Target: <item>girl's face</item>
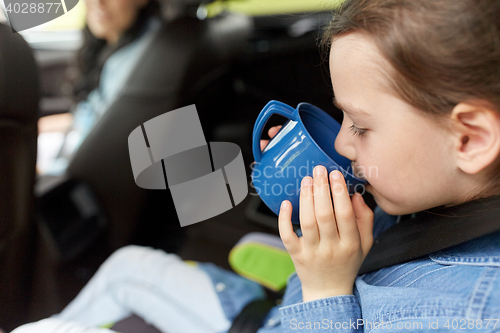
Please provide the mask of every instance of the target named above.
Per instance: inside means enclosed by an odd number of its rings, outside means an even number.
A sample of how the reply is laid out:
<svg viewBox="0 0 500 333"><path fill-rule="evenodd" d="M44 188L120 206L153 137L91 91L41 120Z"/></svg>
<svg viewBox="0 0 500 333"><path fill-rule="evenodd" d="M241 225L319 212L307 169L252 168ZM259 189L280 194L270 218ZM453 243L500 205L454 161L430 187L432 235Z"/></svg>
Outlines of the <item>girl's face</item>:
<svg viewBox="0 0 500 333"><path fill-rule="evenodd" d="M139 10L146 5L148 0L85 0L87 7L86 21L90 31L95 37L105 39L110 44L116 43L123 34L136 20Z"/></svg>
<svg viewBox="0 0 500 333"><path fill-rule="evenodd" d="M334 39L330 55L330 64L331 78L337 106L344 111L344 118L340 132L335 142L335 147L340 154L352 160L354 170L369 182L365 190L373 195L378 205L387 213L395 215L407 214L446 204L452 204L461 199L454 193L459 193L458 185L459 170L456 166L454 154L454 142L450 133L438 122L391 93L386 83L390 67L369 37L359 33L351 33Z"/></svg>

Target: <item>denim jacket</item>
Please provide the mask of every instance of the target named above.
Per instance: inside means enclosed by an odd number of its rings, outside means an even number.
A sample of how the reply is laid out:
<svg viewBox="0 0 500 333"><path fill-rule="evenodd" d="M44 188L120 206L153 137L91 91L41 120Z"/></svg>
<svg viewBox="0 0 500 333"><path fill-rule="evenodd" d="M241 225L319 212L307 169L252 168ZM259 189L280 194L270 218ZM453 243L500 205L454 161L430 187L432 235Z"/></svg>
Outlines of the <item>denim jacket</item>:
<svg viewBox="0 0 500 333"><path fill-rule="evenodd" d="M288 279L287 288L281 304L270 311L258 333L299 332L434 332L500 332L500 231L442 251L436 252L421 259L384 268L358 277L355 282L354 294L324 298L307 302L302 301L301 283L295 272ZM379 209L375 209L374 234L375 238L381 232L398 221L399 217L389 215ZM245 294L240 287L233 300ZM227 288L220 293L230 293L233 288Z"/></svg>
<svg viewBox="0 0 500 333"><path fill-rule="evenodd" d="M412 331L433 332L467 331L488 332L500 331L500 244L500 231L430 255L425 258L385 268L356 278L354 295L338 296L302 303L300 279L295 274L290 277L283 303L279 311L280 317L280 332L361 332ZM376 213L374 237L397 221L398 217L389 215L377 208ZM259 333L267 332L262 329Z"/></svg>

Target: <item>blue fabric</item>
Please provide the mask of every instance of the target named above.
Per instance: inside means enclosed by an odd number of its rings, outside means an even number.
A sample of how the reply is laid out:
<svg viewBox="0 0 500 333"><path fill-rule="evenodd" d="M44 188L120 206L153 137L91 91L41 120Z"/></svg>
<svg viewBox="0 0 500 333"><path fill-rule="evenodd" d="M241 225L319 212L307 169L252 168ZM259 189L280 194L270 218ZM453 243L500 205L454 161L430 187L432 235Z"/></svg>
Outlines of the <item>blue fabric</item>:
<svg viewBox="0 0 500 333"><path fill-rule="evenodd" d="M258 333L297 332L379 332L394 331L445 332L456 331L479 332L500 332L500 231L430 255L422 259L381 269L358 277L355 283L354 295L330 297L303 303L300 280L295 272L289 277L286 291L282 303L271 310ZM377 235L398 221L399 217L389 215L379 209L375 209L374 235ZM215 284L224 283L228 278L225 270L213 266L208 272ZM232 298L230 288L218 292L221 298ZM233 315L235 311L228 309Z"/></svg>
<svg viewBox="0 0 500 333"><path fill-rule="evenodd" d="M244 278L232 272L224 270L212 263L208 263L198 262L197 265L210 276L220 300L223 309L227 318L232 321L241 311L246 304L257 299L262 299L266 297L264 290L258 283Z"/></svg>

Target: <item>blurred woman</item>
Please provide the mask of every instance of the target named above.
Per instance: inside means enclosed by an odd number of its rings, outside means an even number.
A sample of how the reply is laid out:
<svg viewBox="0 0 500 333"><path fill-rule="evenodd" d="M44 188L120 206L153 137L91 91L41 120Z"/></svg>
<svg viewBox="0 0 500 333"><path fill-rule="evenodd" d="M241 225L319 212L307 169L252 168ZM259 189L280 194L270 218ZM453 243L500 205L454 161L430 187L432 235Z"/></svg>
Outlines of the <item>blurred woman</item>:
<svg viewBox="0 0 500 333"><path fill-rule="evenodd" d="M41 119L40 124L38 169L39 173L60 174L66 169L69 158L115 99L149 43L160 26L160 7L157 0L85 0L87 8L86 25L83 31L83 45L79 51L77 60L78 76L74 83L74 96L76 104L71 113L67 114L45 117Z"/></svg>

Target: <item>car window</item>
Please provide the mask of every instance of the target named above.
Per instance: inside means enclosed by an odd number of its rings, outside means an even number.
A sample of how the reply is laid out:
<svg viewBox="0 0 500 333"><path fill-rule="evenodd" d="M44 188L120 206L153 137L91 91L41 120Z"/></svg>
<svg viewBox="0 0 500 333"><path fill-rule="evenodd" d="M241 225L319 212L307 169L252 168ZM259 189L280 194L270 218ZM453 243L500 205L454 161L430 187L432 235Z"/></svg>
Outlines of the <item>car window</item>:
<svg viewBox="0 0 500 333"><path fill-rule="evenodd" d="M81 40L81 30L84 26L85 18L85 5L83 1L79 1L77 5L71 10L65 14L53 20L35 27L21 31L20 33L31 46L36 49L54 49L75 50L80 46Z"/></svg>
<svg viewBox="0 0 500 333"><path fill-rule="evenodd" d="M65 14L55 19L48 22L32 28L22 31L21 34L29 34L45 32L54 32L59 31L78 30L83 28L85 19L85 5L83 1L79 1L76 6Z"/></svg>
<svg viewBox="0 0 500 333"><path fill-rule="evenodd" d="M240 13L252 16L279 14L301 13L326 11L336 9L344 0L278 0L274 1L262 0L216 0L206 6L208 17L214 16L224 11ZM79 1L77 5L69 12L49 22L33 28L20 32L29 42L40 39L40 34L58 32L79 30L83 28L85 19L85 5L83 1ZM0 13L1 17L5 13Z"/></svg>
<svg viewBox="0 0 500 333"><path fill-rule="evenodd" d="M209 18L225 10L244 14L254 16L278 14L284 14L327 11L332 10L338 7L344 0L276 0L272 1L266 0L218 0L206 6Z"/></svg>

